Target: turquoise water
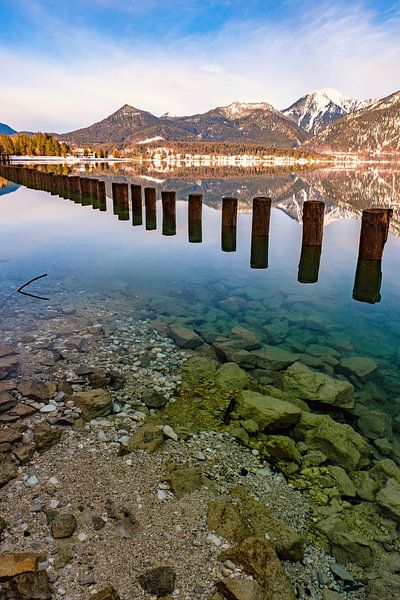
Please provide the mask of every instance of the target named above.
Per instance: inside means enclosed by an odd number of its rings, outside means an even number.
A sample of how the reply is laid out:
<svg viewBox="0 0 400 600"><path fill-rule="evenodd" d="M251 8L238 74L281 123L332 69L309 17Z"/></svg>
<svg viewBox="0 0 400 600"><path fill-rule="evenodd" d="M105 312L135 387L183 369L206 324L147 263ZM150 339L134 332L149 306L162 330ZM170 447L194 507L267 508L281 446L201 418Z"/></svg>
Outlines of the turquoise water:
<svg viewBox="0 0 400 600"><path fill-rule="evenodd" d="M2 299L31 277L45 273L49 276L31 287L31 291L49 297L48 306L65 296L67 302L76 297L111 295L117 300L143 295L146 299L144 316L176 319L201 335L206 343L212 345L218 336L233 339L232 328L242 326L254 332L262 345L272 345L301 355L301 360L316 369L335 375L338 359L349 356L372 357L378 367L367 379L353 379L360 398L395 415L400 412L399 283L400 241L397 237L397 212L382 261L382 282L374 304L353 300L360 227L360 211L369 205L397 206L398 175L384 171L377 179L370 173L337 172L317 171L297 174L286 173L225 177L152 177L133 173L124 166L121 171L99 169L96 176L113 175L114 180L131 182L178 191L176 236L162 236L162 204L157 196L157 230L147 232L145 225L133 226L131 220L121 221L113 213L110 182L107 178L107 211L103 212L48 193L10 184L0 188L0 278ZM301 251L301 207L304 199L323 199L326 204L326 222L317 283L309 284L298 283L298 270ZM250 269L251 223L251 200L258 194L272 195L273 202L268 249L268 268ZM223 194L239 197L239 207L236 252L221 252L221 201ZM188 243L187 194L195 192L204 194L202 243ZM36 311L40 301L19 296L13 298L21 309Z"/></svg>

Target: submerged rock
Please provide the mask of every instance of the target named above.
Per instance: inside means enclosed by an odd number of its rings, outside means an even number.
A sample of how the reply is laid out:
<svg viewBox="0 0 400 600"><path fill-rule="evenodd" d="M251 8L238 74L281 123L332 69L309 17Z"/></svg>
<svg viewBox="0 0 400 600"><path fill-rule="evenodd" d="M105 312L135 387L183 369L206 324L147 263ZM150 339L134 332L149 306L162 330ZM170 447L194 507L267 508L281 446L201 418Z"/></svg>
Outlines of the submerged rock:
<svg viewBox="0 0 400 600"><path fill-rule="evenodd" d="M369 446L365 440L349 425L339 423L326 416L323 420L317 421L317 426L309 431L305 435L305 442L310 449L321 451L327 456L328 462L341 466L348 471L357 470L368 465L371 451Z"/></svg>
<svg viewBox="0 0 400 600"><path fill-rule="evenodd" d="M237 545L226 550L218 557L222 561L230 560L239 565L249 574L253 576L264 589L265 597L274 600L295 600L295 595L290 582L285 572L283 567L271 545L267 541L253 537L248 537Z"/></svg>
<svg viewBox="0 0 400 600"><path fill-rule="evenodd" d="M370 409L372 410L364 410L361 414L358 420L358 427L363 434L370 439L386 438L391 439L392 435L392 421L391 416L381 411Z"/></svg>
<svg viewBox="0 0 400 600"><path fill-rule="evenodd" d="M66 538L72 536L76 528L77 523L75 516L71 513L60 513L55 516L51 523L51 528L52 534L54 538Z"/></svg>
<svg viewBox="0 0 400 600"><path fill-rule="evenodd" d="M313 371L302 363L296 362L285 371L282 378L282 387L285 392L306 401L313 402L317 402L349 409L354 408L354 387L348 382L338 379L333 378L327 375Z"/></svg>
<svg viewBox="0 0 400 600"><path fill-rule="evenodd" d="M108 586L102 590L91 595L91 600L120 600L120 597L116 590L112 587Z"/></svg>
<svg viewBox="0 0 400 600"><path fill-rule="evenodd" d="M81 410L82 417L86 420L90 420L99 417L103 417L109 415L112 410L112 400L108 391L99 387L98 389L89 390L84 392L73 393L70 400L74 402L75 406Z"/></svg>
<svg viewBox="0 0 400 600"><path fill-rule="evenodd" d="M263 454L279 461L301 463L301 455L294 440L286 436L276 435L270 435L266 441L262 445L262 452Z"/></svg>
<svg viewBox="0 0 400 600"><path fill-rule="evenodd" d="M299 358L299 354L296 354L282 348L275 346L265 346L259 350L251 352L251 356L256 366L263 369L280 370L284 369L296 362Z"/></svg>
<svg viewBox="0 0 400 600"><path fill-rule="evenodd" d="M354 484L356 488L356 492L359 497L364 500L368 501L373 502L377 493L379 489L379 485L371 476L368 471L355 471L350 474Z"/></svg>
<svg viewBox="0 0 400 600"><path fill-rule="evenodd" d="M32 572L36 571L40 555L33 553L13 553L8 552L0 554L0 580L4 578L11 578L23 573Z"/></svg>
<svg viewBox="0 0 400 600"><path fill-rule="evenodd" d="M353 356L346 358L342 359L339 364L336 368L337 371L346 375L351 375L355 376L360 379L365 379L377 369L377 364L372 358L360 356Z"/></svg>
<svg viewBox="0 0 400 600"><path fill-rule="evenodd" d="M150 423L147 423L140 427L129 439L127 446L127 451L131 452L135 449L139 449L144 450L149 453L153 453L164 444L164 436L162 431L156 426Z"/></svg>
<svg viewBox="0 0 400 600"><path fill-rule="evenodd" d="M255 581L248 579L236 579L226 578L217 582L217 590L222 593L223 598L233 600L265 600L265 594L263 588Z"/></svg>
<svg viewBox="0 0 400 600"><path fill-rule="evenodd" d="M169 335L176 343L179 347L187 349L191 349L196 347L202 344L203 342L202 338L196 333L193 330L174 324L169 327Z"/></svg>
<svg viewBox="0 0 400 600"><path fill-rule="evenodd" d="M202 473L197 469L190 467L181 467L173 464L169 464L168 467L169 474L167 480L169 483L172 491L177 499L181 499L185 494L190 493L202 486L204 482Z"/></svg>
<svg viewBox="0 0 400 600"><path fill-rule="evenodd" d="M11 460L2 458L0 465L0 488L6 485L10 481L18 476L18 468Z"/></svg>
<svg viewBox="0 0 400 600"><path fill-rule="evenodd" d="M265 396L256 392L245 390L237 397L235 405L235 411L239 417L245 420L250 419L254 420L262 430L272 426L276 429L284 429L293 426L299 421L301 414L301 410L293 404L276 398L271 396Z"/></svg>
<svg viewBox="0 0 400 600"><path fill-rule="evenodd" d="M400 523L400 483L394 479L389 478L387 482L385 487L377 493L376 497L376 501L386 515L399 523Z"/></svg>
<svg viewBox="0 0 400 600"><path fill-rule="evenodd" d="M57 385L54 383L44 382L36 380L25 380L18 384L17 388L20 393L24 396L40 401L45 401L49 399L56 393L57 389Z"/></svg>
<svg viewBox="0 0 400 600"><path fill-rule="evenodd" d="M63 430L52 427L47 423L41 423L35 427L34 432L34 442L38 451L43 452L47 450L57 443L61 438L63 434Z"/></svg>
<svg viewBox="0 0 400 600"><path fill-rule="evenodd" d="M367 567L371 565L374 559L373 549L371 543L363 537L353 532L337 531L334 531L331 537L332 551L333 556L341 563L346 564L352 563L363 567Z"/></svg>
<svg viewBox="0 0 400 600"><path fill-rule="evenodd" d="M165 596L174 592L176 575L174 570L170 567L166 566L161 566L147 571L137 578L139 583L144 590L150 594L158 597Z"/></svg>
<svg viewBox="0 0 400 600"><path fill-rule="evenodd" d="M241 390L247 387L251 380L248 374L235 363L228 363L223 364L218 368L215 379L215 383L220 387L224 389Z"/></svg>
<svg viewBox="0 0 400 600"><path fill-rule="evenodd" d="M147 388L142 392L141 397L142 401L147 407L152 408L161 408L168 403L168 399L161 393L151 388Z"/></svg>

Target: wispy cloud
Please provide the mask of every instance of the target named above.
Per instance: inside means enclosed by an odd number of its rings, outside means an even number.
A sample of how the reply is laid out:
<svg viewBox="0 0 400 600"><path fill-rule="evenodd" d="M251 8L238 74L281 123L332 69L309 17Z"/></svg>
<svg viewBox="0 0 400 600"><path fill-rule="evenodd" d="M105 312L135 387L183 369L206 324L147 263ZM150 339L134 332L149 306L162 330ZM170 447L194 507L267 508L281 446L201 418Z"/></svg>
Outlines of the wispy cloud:
<svg viewBox="0 0 400 600"><path fill-rule="evenodd" d="M40 19L41 28L53 33L57 30L57 51L44 53L37 47L30 52L0 45L1 76L0 91L0 120L21 129L38 129L64 131L91 123L112 112L126 102L159 114L169 111L175 114L195 113L236 100L251 101L267 101L281 109L308 91L322 87L334 87L346 94L362 97L379 97L392 92L400 80L400 20L397 12L393 10L387 20L377 19L375 13L361 4L353 6L327 1L308 10L292 11L295 3L286 2L290 9L280 18L229 19L216 31L192 32L159 40L150 34L139 41L100 35L96 28L74 23L61 22L53 15L45 13L31 1L32 19ZM127 8L138 9L140 3L132 2ZM107 5L108 0L96 0L97 4Z"/></svg>

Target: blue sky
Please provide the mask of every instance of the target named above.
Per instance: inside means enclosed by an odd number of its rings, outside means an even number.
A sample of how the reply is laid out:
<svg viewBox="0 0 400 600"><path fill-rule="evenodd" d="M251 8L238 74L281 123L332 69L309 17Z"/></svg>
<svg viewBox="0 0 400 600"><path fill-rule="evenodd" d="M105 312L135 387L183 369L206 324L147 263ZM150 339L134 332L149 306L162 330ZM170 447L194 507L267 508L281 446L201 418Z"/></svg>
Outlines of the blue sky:
<svg viewBox="0 0 400 600"><path fill-rule="evenodd" d="M155 113L191 114L234 101L266 101L282 109L307 91L332 86L348 95L364 97L381 97L400 88L400 1L364 0L355 3L342 0L239 0L11 0L0 0L0 120L20 129L62 131L86 125L114 111L125 102Z"/></svg>

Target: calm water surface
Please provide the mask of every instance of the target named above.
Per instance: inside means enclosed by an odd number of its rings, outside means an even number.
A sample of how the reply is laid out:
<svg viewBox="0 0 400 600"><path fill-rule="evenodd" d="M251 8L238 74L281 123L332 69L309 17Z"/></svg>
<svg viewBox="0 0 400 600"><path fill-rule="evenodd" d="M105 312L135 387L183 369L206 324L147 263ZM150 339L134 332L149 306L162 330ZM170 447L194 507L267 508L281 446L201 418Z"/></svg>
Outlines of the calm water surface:
<svg viewBox="0 0 400 600"><path fill-rule="evenodd" d="M208 339L217 334L229 337L233 327L240 325L255 331L263 343L312 356L315 368L332 373L332 367L324 359L329 352L339 356L370 356L377 362L378 368L368 380L358 383L358 392L367 400L394 414L400 413L399 335L400 331L400 224L397 211L400 183L399 173L390 170L338 171L319 170L291 173L260 174L226 173L222 177L187 173L149 174L124 165L118 169L98 167L91 173L107 179L107 211L103 212L42 191L33 190L0 180L0 277L2 298L36 275L47 273L48 277L30 289L49 297L48 307L61 297L112 295L115 299L145 295L148 300L149 316L168 315L185 318L186 323ZM384 254L379 302L370 303L353 300L353 291L356 271L361 210L370 206L394 207L392 227ZM147 231L144 225L132 227L132 220L122 221L113 213L110 182L115 179L177 192L177 224L175 236L163 236L161 202L157 201L157 230ZM323 199L326 205L324 239L317 283L309 284L298 283L298 269L301 250L301 225L302 203L308 199ZM252 197L263 194L273 198L267 269L250 269L251 219ZM236 252L221 252L221 200L223 195L234 195L240 199ZM202 243L188 243L187 194L195 192L204 194ZM41 301L20 297L17 304L25 310Z"/></svg>

